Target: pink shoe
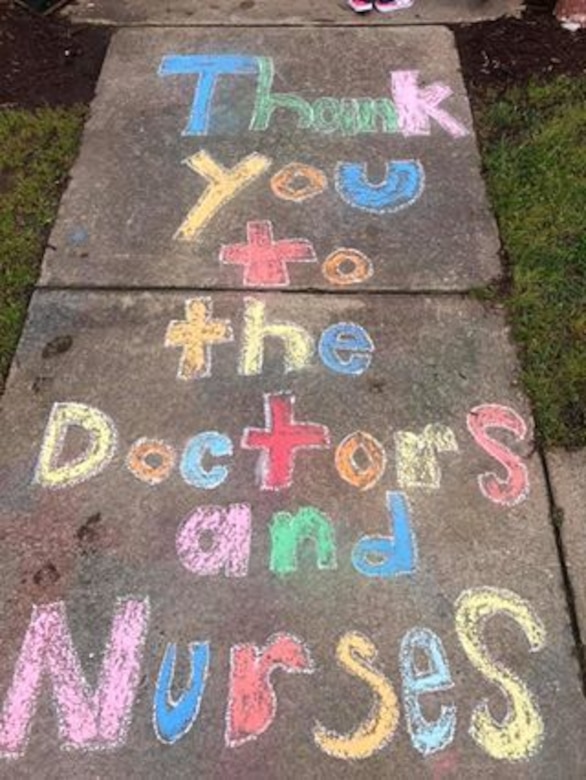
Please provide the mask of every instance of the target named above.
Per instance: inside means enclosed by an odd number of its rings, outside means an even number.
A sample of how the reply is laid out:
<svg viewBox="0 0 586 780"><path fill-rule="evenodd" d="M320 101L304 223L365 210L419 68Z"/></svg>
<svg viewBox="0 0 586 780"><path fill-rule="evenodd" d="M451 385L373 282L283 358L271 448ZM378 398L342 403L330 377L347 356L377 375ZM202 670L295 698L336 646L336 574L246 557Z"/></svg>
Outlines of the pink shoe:
<svg viewBox="0 0 586 780"><path fill-rule="evenodd" d="M382 13L388 13L407 8L413 5L413 0L376 0L374 3L376 10Z"/></svg>
<svg viewBox="0 0 586 780"><path fill-rule="evenodd" d="M348 0L348 4L352 10L358 13L362 13L367 12L373 10L374 5L372 0Z"/></svg>

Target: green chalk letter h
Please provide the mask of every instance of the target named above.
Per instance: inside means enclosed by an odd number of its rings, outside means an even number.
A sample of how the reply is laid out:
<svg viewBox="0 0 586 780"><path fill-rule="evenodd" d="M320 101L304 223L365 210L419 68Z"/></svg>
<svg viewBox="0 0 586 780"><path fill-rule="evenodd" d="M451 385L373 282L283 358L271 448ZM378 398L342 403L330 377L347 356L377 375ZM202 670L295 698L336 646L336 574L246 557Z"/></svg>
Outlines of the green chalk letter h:
<svg viewBox="0 0 586 780"><path fill-rule="evenodd" d="M250 126L250 131L266 131L269 127L273 112L278 108L283 108L295 111L299 114L299 120L298 127L303 130L311 127L314 121L314 113L311 104L295 94L271 93L274 77L274 64L272 58L260 57L257 60L259 71L255 109Z"/></svg>

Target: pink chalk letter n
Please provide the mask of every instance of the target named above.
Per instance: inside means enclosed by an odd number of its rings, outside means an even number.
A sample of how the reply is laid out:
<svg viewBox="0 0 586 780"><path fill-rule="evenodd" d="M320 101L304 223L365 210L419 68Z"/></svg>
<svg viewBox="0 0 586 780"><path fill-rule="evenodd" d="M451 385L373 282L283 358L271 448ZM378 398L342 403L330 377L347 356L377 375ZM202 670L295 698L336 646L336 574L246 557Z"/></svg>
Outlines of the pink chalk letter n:
<svg viewBox="0 0 586 780"><path fill-rule="evenodd" d="M5 699L0 718L0 757L13 759L22 756L25 750L32 720L37 708L44 674L48 676L51 682L62 748L83 750L114 749L125 743L137 690L149 615L148 600L129 600L118 602L95 692L91 691L83 673L80 661L73 643L63 602L33 607L31 620L15 668L13 677Z"/></svg>

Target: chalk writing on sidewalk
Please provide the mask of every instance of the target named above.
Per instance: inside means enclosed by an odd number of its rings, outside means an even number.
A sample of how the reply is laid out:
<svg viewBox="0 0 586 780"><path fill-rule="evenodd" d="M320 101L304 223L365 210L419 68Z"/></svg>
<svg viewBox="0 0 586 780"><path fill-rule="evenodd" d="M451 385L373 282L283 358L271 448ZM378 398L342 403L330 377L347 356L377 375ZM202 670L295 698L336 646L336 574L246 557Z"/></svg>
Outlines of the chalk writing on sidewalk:
<svg viewBox="0 0 586 780"><path fill-rule="evenodd" d="M95 398L59 397L46 411L29 490L62 499L114 478L139 497L187 495L187 504L166 511L167 562L181 583L232 587L231 600L262 578L282 594L310 577L312 584L348 582L375 594L414 590L434 568L415 500L422 495L435 500L456 483L498 523L531 497L529 473L530 424L517 411L499 398L469 400L446 420L440 413L367 425L371 407L353 409L347 401L381 363L392 368L396 355L383 353L366 307L333 308L318 318L313 310L289 316L282 302L299 273L308 272L337 291L358 286L376 276L378 259L366 255L359 236L323 242L323 236L289 233L285 221L258 209L222 236L208 261L235 295L185 293L161 319L158 343L149 344L148 360L164 366L170 386L179 394L193 393L193 425L183 409L180 428L156 429L149 414L129 425L124 414ZM14 662L0 714L0 758L24 757L45 687L52 694L60 748L72 751L114 751L125 747L141 696L149 700L149 735L171 749L210 716L205 700L220 689L224 719L214 724L228 752L251 749L287 711L279 680L288 674L288 692L313 688L326 697L319 675L328 664L361 688L370 707L357 707L348 731L317 711L303 723L305 738L314 753L343 761L367 761L402 735L421 759L444 752L455 740L459 724L487 760L516 762L531 759L541 748L546 731L537 694L492 650L490 625L506 621L538 653L546 646L546 629L529 601L513 591L474 584L447 606L444 639L413 610L409 622L382 647L380 627L359 631L346 624L325 648L296 626L280 625L260 636L236 635L222 648L207 627L191 635L167 636L157 650L155 674L142 685L153 621L148 594L122 595L114 606L110 634L94 641L98 675L85 675L83 654L76 648L65 601L35 605ZM280 91L284 78L273 57L244 53L194 53L168 53L152 76L162 90L180 83L191 97L182 127L184 166L178 168L197 192L169 230L169 241L195 245L211 226L220 230L229 205L248 201L261 191L282 214L320 206L321 199L333 198L340 213L391 225L397 212L417 208L427 197L429 177L419 154L425 139L454 146L470 132L451 106L452 90L445 82L426 81L416 68L392 69L377 95L325 95L301 85ZM345 149L325 164L321 160L264 153L261 147L277 128L292 137L309 133L337 137ZM236 132L246 135L255 150L229 163L211 140ZM389 148L374 171L365 160L359 142L351 155L350 142L381 135ZM480 698L472 702L460 679L462 660L501 701ZM334 510L312 494L311 475L326 473L330 495L343 495ZM225 84L248 89L234 112L220 101ZM250 392L244 414L230 416L232 400L225 389ZM315 382L337 391L315 406ZM217 392L226 411L205 405ZM157 403L173 405L172 394L163 391ZM426 706L432 694L442 694L439 706ZM409 393L417 395L416 379L409 379ZM313 404L306 389L312 382Z"/></svg>
<svg viewBox="0 0 586 780"><path fill-rule="evenodd" d="M363 431L352 432L337 444L332 442L329 427L323 423L299 421L293 418L294 395L269 394L264 397L265 429L245 427L238 442L222 431L203 431L193 435L181 451L172 443L157 439L142 438L130 446L125 465L135 478L153 487L169 479L178 471L184 483L200 489L213 490L229 479L238 449L257 451L259 468L255 470L260 490L283 490L291 486L298 454L302 467L313 459L333 458L339 479L360 491L369 490L378 483L387 468L387 450L384 444L371 433ZM35 476L36 484L55 490L70 488L92 479L109 468L121 445L119 432L113 420L99 409L72 402L59 402L52 409L41 445ZM448 469L451 459L457 469L459 446L452 428L433 423L426 427L422 435L409 431L398 431L394 437L395 478L397 486L406 489L441 489L442 461ZM521 456L493 437L472 437L478 448L502 468L501 477L491 472L477 475L480 494L492 503L510 506L525 500L529 494L529 476ZM475 409L471 414L485 413L492 430L509 431L506 419L522 419L514 410L498 405L489 404ZM64 453L68 434L75 429L77 438L82 431L87 443L82 454L66 457ZM430 438L429 430L441 431L444 440ZM92 428L90 421L96 419L102 423L99 429ZM495 492L486 489L486 482L495 485ZM364 456L359 463L355 457L359 450ZM85 415L77 416L81 406ZM500 413L492 414L496 405ZM209 468L203 469L204 458Z"/></svg>
<svg viewBox="0 0 586 780"><path fill-rule="evenodd" d="M386 96L338 98L322 95L312 102L295 93L279 93L274 89L275 73L274 60L269 57L241 55L191 55L171 54L164 57L159 68L160 77L190 78L194 83L194 94L187 124L183 130L184 136L204 136L212 134L212 127L215 117L215 94L218 83L225 79L255 79L256 94L248 126L249 132L260 133L269 129L277 113L286 115L297 129L327 134L337 133L352 136L363 133L377 133L400 134L405 137L430 136L433 124L454 139L468 135L468 129L442 105L452 94L451 87L440 82L424 86L420 85L420 73L416 70L391 70Z"/></svg>
<svg viewBox="0 0 586 780"><path fill-rule="evenodd" d="M61 602L35 607L0 715L0 757L14 759L23 756L40 697L42 675L48 678L56 708L61 746L69 750L114 750L126 743L144 654L144 642L149 620L148 600L121 600L115 612L112 631L105 649L99 681L93 692L86 682L68 625L65 605ZM484 640L485 626L496 616L506 617L526 635L533 653L542 649L546 639L545 629L529 603L510 590L475 587L462 593L455 604L455 629L466 657L487 681L497 686L506 699L508 709L505 719L495 717L484 700L473 711L469 726L470 736L485 753L495 759L517 761L530 758L538 751L544 737L544 724L533 694L518 676L490 655ZM229 687L227 693L225 742L231 749L263 735L278 714L278 698L271 679L275 672L312 674L317 670L310 647L301 638L282 633L268 638L264 646L235 644L231 649ZM401 715L398 690L381 666L376 664L378 647L365 635L350 632L341 637L334 654L341 668L367 685L373 694L373 709L352 734L336 734L320 723L308 724L317 748L339 759L367 759L394 739ZM429 722L420 709L419 695L455 689L442 639L428 629L418 626L404 636L399 647L403 712L413 747L425 757L444 749L453 742L458 709L455 700L441 707L438 718ZM189 732L198 717L214 649L209 642L196 639L187 646L191 664L189 688L175 701L169 693L176 656L185 649L174 644L167 645L153 695L153 719L156 736L167 744L174 744ZM425 671L418 666L422 652L428 657Z"/></svg>

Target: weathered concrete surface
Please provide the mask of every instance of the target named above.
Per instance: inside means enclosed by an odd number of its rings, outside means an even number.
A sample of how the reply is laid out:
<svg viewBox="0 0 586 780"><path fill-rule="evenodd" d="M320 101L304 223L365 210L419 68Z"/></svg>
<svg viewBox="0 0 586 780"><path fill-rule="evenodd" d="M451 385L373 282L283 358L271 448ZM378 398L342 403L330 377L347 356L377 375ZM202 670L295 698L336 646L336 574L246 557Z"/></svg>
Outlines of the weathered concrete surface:
<svg viewBox="0 0 586 780"><path fill-rule="evenodd" d="M586 560L586 451L571 452L553 451L546 454L555 503L562 510L561 523L561 531L565 554L565 560L572 583L582 639L586 643L586 578L583 564Z"/></svg>
<svg viewBox="0 0 586 780"><path fill-rule="evenodd" d="M417 29L303 30L234 29L210 30L121 30L114 38L104 69L81 151L45 259L42 284L50 286L191 287L242 288L243 268L219 263L221 245L244 243L247 221L272 220L275 240L303 237L312 243L318 262L290 264L291 289L333 289L320 270L325 259L339 247L359 249L371 259L375 272L362 287L383 290L465 290L487 283L500 274L498 233L487 203L469 108L451 32L433 27ZM346 135L297 128L296 113L278 108L267 131L249 131L258 82L256 75L220 79L213 98L209 135L184 135L198 76L158 76L158 69L165 55L231 53L274 58L274 91L295 93L312 103L323 96L391 98L390 71L420 70L419 85L442 84L444 92L426 92L444 114L455 120L466 137L454 137L434 119L407 111L406 124L420 121L419 128L399 132ZM231 168L251 154L263 155L272 165L224 205L195 238L180 240L173 237L204 192L207 181L183 162L204 150L219 164ZM337 163L367 164L367 175L374 184L384 180L386 164L405 160L412 170L418 165L419 196L384 213L373 213L347 204L334 187ZM325 191L301 203L276 198L271 188L271 177L293 161L320 168L326 178Z"/></svg>
<svg viewBox="0 0 586 780"><path fill-rule="evenodd" d="M71 293L46 291L36 293L4 401L0 455L1 492L0 601L3 611L0 695L4 695L33 605L65 600L75 643L91 684L95 681L117 597L150 597L152 608L139 692L127 743L113 753L59 751L55 719L45 687L27 753L9 768L11 777L166 777L241 778L356 777L579 778L586 759L585 714L539 458L534 455L530 431L522 442L497 428L490 434L523 459L532 485L527 499L508 509L489 502L478 490L477 476L494 470L504 480L506 471L467 434L466 414L479 404L507 405L529 421L529 411L512 370L515 358L500 317L475 303L454 297L256 295L266 305L268 319L302 324L315 338L334 321L356 322L367 329L376 347L371 367L363 376L349 377L328 372L316 357L306 370L283 374L283 355L275 343L268 344L262 376L238 377L236 370L241 343L243 295L210 294L214 317L233 320L235 342L214 348L211 376L191 382L176 379L180 349L163 347L169 322L183 317L186 293ZM368 685L335 666L335 645L346 631L359 631L372 639L380 652L375 665L387 674L400 697L399 648L402 637L413 627L431 628L443 641L455 687L424 699L425 717L436 719L439 704L457 704L457 733L452 747L426 760L411 747L402 702L400 725L391 744L367 761L351 764L325 756L313 743L312 733L316 720L341 733L351 733L368 714L376 698ZM527 762L508 763L489 758L467 733L472 712L486 698L494 719L504 720L511 701L471 665L456 637L453 605L462 592L489 586L518 593L543 620L547 633L546 647L531 655L520 625L497 614L480 630L491 658L511 669L527 685L543 718L545 734L541 751ZM389 533L384 492L399 489L394 435L403 430L420 432L431 422L451 427L459 449L439 455L440 488L406 488L419 555L415 572L388 580L367 580L351 567L351 550L362 535ZM278 630L304 638L317 666L314 675L273 674L279 705L274 724L258 740L233 749L223 746L230 647L241 642L263 643ZM52 490L31 482L51 404L68 401L95 406L114 419L119 435L116 457L102 474L68 489ZM178 526L198 505L249 502L253 513L252 552L248 577L199 577L182 568L174 545ZM256 478L258 454L238 447L244 426L263 427L262 394L288 390L296 395L296 419L329 426L332 449L299 453L292 488L281 492L260 491ZM234 442L234 456L227 482L211 492L187 486L177 471L158 487L140 483L124 465L129 446L141 436L164 440L181 452L190 436L209 429L228 433ZM152 726L152 698L166 642L179 642L183 676L188 642L211 641L211 670L198 722L173 748L157 743ZM338 570L317 570L308 549L299 572L282 579L269 572L269 520L276 510L294 511L313 505L333 518L338 542ZM362 492L341 480L334 466L334 447L359 428L377 437L387 450L387 472L373 489ZM74 433L65 441L63 459L74 459L86 442Z"/></svg>
<svg viewBox="0 0 586 780"><path fill-rule="evenodd" d="M466 23L495 18L505 15L519 15L524 4L519 0L415 0L411 8L385 15L372 13L367 16L354 15L343 0L236 0L217 0L213 2L197 2L193 0L175 0L163 3L158 0L79 0L66 8L66 13L76 20L125 25L135 24L184 25L307 25L416 24L431 24Z"/></svg>

